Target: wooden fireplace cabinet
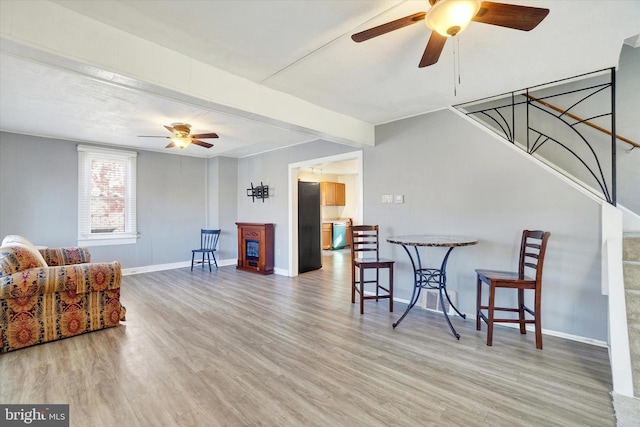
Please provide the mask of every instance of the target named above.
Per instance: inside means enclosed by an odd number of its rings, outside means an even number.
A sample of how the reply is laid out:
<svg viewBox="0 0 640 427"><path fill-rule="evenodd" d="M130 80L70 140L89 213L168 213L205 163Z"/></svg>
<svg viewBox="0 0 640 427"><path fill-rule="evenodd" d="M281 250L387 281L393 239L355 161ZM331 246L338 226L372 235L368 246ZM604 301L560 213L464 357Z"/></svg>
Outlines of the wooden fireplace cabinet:
<svg viewBox="0 0 640 427"><path fill-rule="evenodd" d="M247 223L237 222L238 243L238 254L237 269L262 274L272 274L274 267L274 224L270 223Z"/></svg>

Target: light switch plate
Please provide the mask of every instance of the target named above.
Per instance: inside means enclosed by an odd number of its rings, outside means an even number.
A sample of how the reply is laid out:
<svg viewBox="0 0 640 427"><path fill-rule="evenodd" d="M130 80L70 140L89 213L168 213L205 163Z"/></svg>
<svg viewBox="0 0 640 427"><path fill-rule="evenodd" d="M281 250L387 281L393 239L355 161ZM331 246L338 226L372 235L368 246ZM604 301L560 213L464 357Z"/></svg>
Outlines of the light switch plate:
<svg viewBox="0 0 640 427"><path fill-rule="evenodd" d="M404 203L404 195L400 194L402 195L395 195L395 203Z"/></svg>
<svg viewBox="0 0 640 427"><path fill-rule="evenodd" d="M393 203L393 195L391 194L383 194L382 197L382 203Z"/></svg>

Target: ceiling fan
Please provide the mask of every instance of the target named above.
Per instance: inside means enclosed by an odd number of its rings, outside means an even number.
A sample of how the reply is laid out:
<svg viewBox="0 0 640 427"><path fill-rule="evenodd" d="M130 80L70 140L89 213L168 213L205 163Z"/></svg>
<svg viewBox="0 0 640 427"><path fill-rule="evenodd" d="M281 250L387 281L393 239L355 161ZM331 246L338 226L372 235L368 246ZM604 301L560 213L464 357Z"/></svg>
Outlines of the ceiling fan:
<svg viewBox="0 0 640 427"><path fill-rule="evenodd" d="M420 68L435 64L438 60L448 37L455 36L465 29L471 21L525 31L529 31L536 27L549 13L549 9L477 0L428 0L432 7L426 12L419 12L369 29L352 35L351 38L356 42L362 42L384 34L424 20L426 25L432 32L419 65Z"/></svg>
<svg viewBox="0 0 640 427"><path fill-rule="evenodd" d="M200 140L201 139L220 138L216 133L190 134L191 125L183 123L174 123L170 126L163 126L173 134L173 136L167 136L163 138L169 138L171 142L164 148L170 148L177 147L181 149L192 143L206 148L210 148L214 145ZM144 135L138 137L143 137L162 138L162 136L148 136Z"/></svg>

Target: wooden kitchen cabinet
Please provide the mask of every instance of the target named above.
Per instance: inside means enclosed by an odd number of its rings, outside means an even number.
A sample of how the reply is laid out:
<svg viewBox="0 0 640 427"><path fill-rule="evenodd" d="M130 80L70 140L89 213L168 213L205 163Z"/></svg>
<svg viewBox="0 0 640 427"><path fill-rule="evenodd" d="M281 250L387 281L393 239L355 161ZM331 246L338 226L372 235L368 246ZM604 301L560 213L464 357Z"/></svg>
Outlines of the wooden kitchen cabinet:
<svg viewBox="0 0 640 427"><path fill-rule="evenodd" d="M346 195L345 184L343 183L335 183L335 205L338 206L344 206L346 203Z"/></svg>
<svg viewBox="0 0 640 427"><path fill-rule="evenodd" d="M344 183L328 182L320 182L321 196L321 204L324 206L344 206L346 202L345 185Z"/></svg>
<svg viewBox="0 0 640 427"><path fill-rule="evenodd" d="M322 223L322 249L325 250L329 250L331 249L332 241L332 228L333 224L330 222L326 222Z"/></svg>

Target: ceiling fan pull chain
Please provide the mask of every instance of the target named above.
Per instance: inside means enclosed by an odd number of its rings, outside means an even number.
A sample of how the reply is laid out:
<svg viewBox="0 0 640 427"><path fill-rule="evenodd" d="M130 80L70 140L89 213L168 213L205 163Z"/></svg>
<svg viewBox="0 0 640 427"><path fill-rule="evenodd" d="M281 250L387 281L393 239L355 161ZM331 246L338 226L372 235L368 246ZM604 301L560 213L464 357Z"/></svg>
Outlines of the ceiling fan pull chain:
<svg viewBox="0 0 640 427"><path fill-rule="evenodd" d="M461 82L460 61L460 51L459 36L456 36L455 39L456 39L457 49L457 61L458 79L458 83L460 86Z"/></svg>
<svg viewBox="0 0 640 427"><path fill-rule="evenodd" d="M453 44L452 42L453 60L453 82L454 96L457 96L457 88L458 82L457 84L456 77L458 76L457 69L457 61L456 63L457 53L455 41ZM457 40L457 37L453 37L456 38Z"/></svg>
<svg viewBox="0 0 640 427"><path fill-rule="evenodd" d="M455 43L452 44L453 62L453 82L454 96L457 96L456 89L456 63L455 59L456 55Z"/></svg>
<svg viewBox="0 0 640 427"><path fill-rule="evenodd" d="M454 38L454 42L452 43L453 47L453 70L454 96L457 96L457 87L461 84L460 61L460 55L459 38L457 34Z"/></svg>

